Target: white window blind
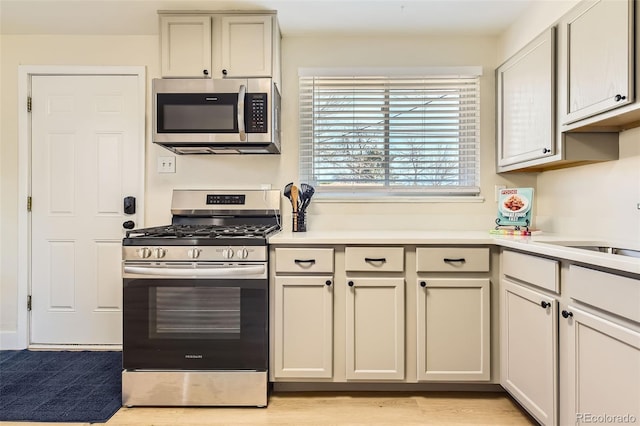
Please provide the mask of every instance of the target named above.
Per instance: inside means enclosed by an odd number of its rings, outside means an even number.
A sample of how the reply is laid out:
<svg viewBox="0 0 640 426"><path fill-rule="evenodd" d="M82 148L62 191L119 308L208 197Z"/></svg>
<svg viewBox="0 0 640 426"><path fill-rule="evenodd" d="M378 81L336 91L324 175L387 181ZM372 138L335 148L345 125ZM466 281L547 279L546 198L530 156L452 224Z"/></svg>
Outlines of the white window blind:
<svg viewBox="0 0 640 426"><path fill-rule="evenodd" d="M369 195L476 195L479 191L479 75L462 76L458 75L414 76L311 75L307 72L299 76L300 180L313 184L322 193L354 192Z"/></svg>

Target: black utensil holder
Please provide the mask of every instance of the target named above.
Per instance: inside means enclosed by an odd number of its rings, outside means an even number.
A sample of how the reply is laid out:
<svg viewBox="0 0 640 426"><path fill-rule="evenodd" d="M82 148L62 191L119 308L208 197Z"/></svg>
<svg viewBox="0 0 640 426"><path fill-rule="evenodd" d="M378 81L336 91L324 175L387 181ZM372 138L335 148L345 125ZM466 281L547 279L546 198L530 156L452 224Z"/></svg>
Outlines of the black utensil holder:
<svg viewBox="0 0 640 426"><path fill-rule="evenodd" d="M292 228L293 232L306 232L306 216L305 212L301 212L299 211L297 212L293 212L292 215Z"/></svg>

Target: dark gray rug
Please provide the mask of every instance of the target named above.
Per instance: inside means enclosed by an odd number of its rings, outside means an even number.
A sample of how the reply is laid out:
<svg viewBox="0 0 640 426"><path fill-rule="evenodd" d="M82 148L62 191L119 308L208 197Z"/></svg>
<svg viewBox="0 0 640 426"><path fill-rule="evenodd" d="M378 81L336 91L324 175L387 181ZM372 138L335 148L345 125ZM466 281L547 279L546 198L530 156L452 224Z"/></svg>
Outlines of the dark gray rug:
<svg viewBox="0 0 640 426"><path fill-rule="evenodd" d="M22 351L0 351L0 421L69 422L106 422L121 406L121 383L122 359L121 352L89 351Z"/></svg>

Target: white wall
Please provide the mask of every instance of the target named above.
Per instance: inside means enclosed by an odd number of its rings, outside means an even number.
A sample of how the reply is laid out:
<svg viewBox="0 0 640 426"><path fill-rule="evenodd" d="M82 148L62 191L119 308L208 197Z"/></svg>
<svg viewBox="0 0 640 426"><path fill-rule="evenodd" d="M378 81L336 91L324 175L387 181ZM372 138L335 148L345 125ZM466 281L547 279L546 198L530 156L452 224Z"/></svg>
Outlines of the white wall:
<svg viewBox="0 0 640 426"><path fill-rule="evenodd" d="M494 71L497 64L497 39L489 37L379 37L300 37L284 38L282 43L283 89L283 138L281 155L235 156L177 156L175 174L156 174L156 158L172 153L154 145L149 141L150 116L147 110L145 226L166 224L170 219L170 197L173 188L255 187L268 182L278 189L298 177L297 94L297 71L299 67L330 66L404 66L481 65L485 71L480 84L483 98L481 106L481 189L486 201L478 203L311 203L309 227L314 229L333 228L355 228L476 229L483 230L492 228L496 206L493 197L494 185L531 186L535 184L535 175L496 175L494 155L495 137ZM18 214L24 214L24 200L17 200L18 181L17 70L19 65L142 65L147 67L147 89L150 94L150 79L159 75L159 42L156 36L3 35L1 39L0 87L3 91L0 100L0 170L2 177L0 184L0 234L2 238L0 244L0 334L15 331L18 309L23 309L25 301L17 300L18 282L17 260L25 254L17 252L17 232ZM286 226L290 219L289 211L283 202Z"/></svg>
<svg viewBox="0 0 640 426"><path fill-rule="evenodd" d="M283 91L285 95L283 102L283 116L288 118L286 122L282 157L286 166L282 169L283 182L297 180L298 147L297 142L297 98L298 94L297 79L298 69L307 67L356 66L368 67L383 66L453 66L480 65L484 69L481 81L481 195L487 199L480 203L451 202L447 203L420 202L364 203L334 203L314 201L309 208L308 229L374 229L378 228L411 229L466 229L482 230L491 228L495 219L494 184L529 186L534 185L534 177L525 175L513 175L497 176L495 172L495 129L494 74L496 66L496 38L490 37L324 37L296 37L283 39ZM286 206L286 222L290 208Z"/></svg>
<svg viewBox="0 0 640 426"><path fill-rule="evenodd" d="M640 242L640 212L635 205L640 202L640 127L620 133L620 151L619 160L539 173L536 180L537 196L537 225L546 231L577 235L591 236L608 240L629 240L633 242ZM578 0L551 0L547 1L535 1L519 21L515 22L498 41L498 63L503 62L577 4Z"/></svg>

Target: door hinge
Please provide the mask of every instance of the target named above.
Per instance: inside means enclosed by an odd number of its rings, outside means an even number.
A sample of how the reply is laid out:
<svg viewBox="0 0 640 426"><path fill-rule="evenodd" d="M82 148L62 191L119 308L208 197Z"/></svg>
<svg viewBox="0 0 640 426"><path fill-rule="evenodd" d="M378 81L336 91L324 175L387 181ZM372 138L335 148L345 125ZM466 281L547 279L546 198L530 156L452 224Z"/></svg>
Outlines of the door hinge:
<svg viewBox="0 0 640 426"><path fill-rule="evenodd" d="M32 198L33 197L29 196L27 198L27 211L30 212L32 211Z"/></svg>
<svg viewBox="0 0 640 426"><path fill-rule="evenodd" d="M32 97L30 96L28 96L27 101L27 112L31 112L32 110Z"/></svg>
<svg viewBox="0 0 640 426"><path fill-rule="evenodd" d="M29 295L27 297L27 310L30 311L32 310L32 297L33 296Z"/></svg>

